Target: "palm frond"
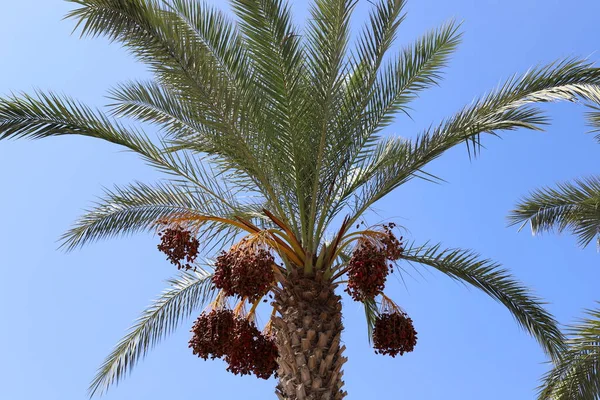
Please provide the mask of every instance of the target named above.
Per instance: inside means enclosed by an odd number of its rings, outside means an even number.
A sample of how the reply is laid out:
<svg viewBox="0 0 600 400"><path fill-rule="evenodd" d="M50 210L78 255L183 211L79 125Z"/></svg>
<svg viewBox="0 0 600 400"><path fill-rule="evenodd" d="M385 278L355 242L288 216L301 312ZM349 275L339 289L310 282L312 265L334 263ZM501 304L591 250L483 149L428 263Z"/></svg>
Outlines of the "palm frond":
<svg viewBox="0 0 600 400"><path fill-rule="evenodd" d="M172 12L182 25L189 29L188 39L196 41L200 47L207 51L210 57L214 61L213 70L226 77L226 81L235 95L236 111L241 114L236 116L242 132L251 131L255 134L264 134L268 125L272 123L271 109L268 105L270 97L263 87L264 83L257 71L256 63L241 31L223 12L203 2L191 0L174 0L165 3L168 10ZM253 141L259 141L259 137L255 136Z"/></svg>
<svg viewBox="0 0 600 400"><path fill-rule="evenodd" d="M405 0L380 0L372 9L369 16L369 23L363 29L358 39L355 52L350 56L347 77L344 83L344 97L341 103L341 109L339 113L338 129L347 135L342 142L347 146L350 141L348 136L352 137L356 135L348 135L348 132L356 129L362 134L363 123L357 122L365 118L366 109L370 101L379 94L376 83L383 62L396 36L396 32L404 18L402 11L405 5ZM412 71L401 71L404 75Z"/></svg>
<svg viewBox="0 0 600 400"><path fill-rule="evenodd" d="M348 160L347 168L353 168L362 164L368 157L369 151L375 143L376 133L391 123L398 112L407 112L408 104L417 97L420 92L439 83L442 77L442 70L446 67L450 57L455 51L461 41L462 35L459 31L459 25L452 21L437 29L430 32L402 51L399 56L393 59L386 65L382 67L383 71L377 76L363 109L356 109L348 116L358 127L358 136L352 136L353 142L350 148L350 154L342 159Z"/></svg>
<svg viewBox="0 0 600 400"><path fill-rule="evenodd" d="M376 73L379 69L385 55L392 45L396 37L397 30L405 17L403 10L406 4L406 0L379 0L376 4L374 3L369 15L369 21L362 31L358 39L355 54L352 58L356 59L356 66L352 69L352 76L348 85L348 89L363 86L368 88L373 83L376 78ZM361 90L357 93L368 94ZM362 95L356 97L362 99Z"/></svg>
<svg viewBox="0 0 600 400"><path fill-rule="evenodd" d="M377 148L379 138L377 133L392 121L395 114L406 109L409 103L423 90L437 83L441 78L441 72L458 45L461 39L457 24L451 22L417 40L413 45L404 49L401 54L379 69L380 60L375 58L372 70L360 73L360 65L354 77L350 79L348 93L344 101L340 121L339 135L333 138L329 156L332 164L327 166L330 171L324 175L328 178L324 186L328 189L322 195L324 207L330 212L322 216L321 229L345 206L345 200L360 187L370 172L369 163L374 159L373 155ZM379 5L379 12L388 17L387 24L387 35L393 35L394 29L400 22L403 2L396 1L392 2L387 1L388 10ZM379 52L385 50L385 42L381 42ZM378 34L385 40L383 31ZM361 79L356 85L353 79ZM372 81L367 85L364 79ZM352 176L351 180L345 178Z"/></svg>
<svg viewBox="0 0 600 400"><path fill-rule="evenodd" d="M113 115L117 117L127 117L134 118L142 122L148 122L161 126L169 136L189 136L204 137L215 133L210 131L214 129L211 121L207 121L193 103L184 100L169 88L152 81L146 82L134 81L122 84L111 90L108 97L114 102L109 106Z"/></svg>
<svg viewBox="0 0 600 400"><path fill-rule="evenodd" d="M234 210L235 207L231 199L235 193L217 187L217 183L224 181L218 179L209 166L210 160L206 159L203 166L188 154L166 151L165 146L160 147L156 145L139 129L133 130L106 116L101 112L90 108L68 97L41 92L35 98L26 94L0 99L0 139L23 138L37 139L54 136L71 135L78 135L96 138L120 145L140 155L150 165L181 180L185 180L217 198ZM258 193L259 185L240 189L253 190Z"/></svg>
<svg viewBox="0 0 600 400"><path fill-rule="evenodd" d="M201 269L196 272L185 272L168 281L169 287L140 316L124 338L120 341L113 351L106 359L98 371L89 388L89 392L91 396L104 393L109 387L121 381L150 350L164 338L175 330L182 320L190 317L193 312L205 306L214 297L214 290L212 286L212 274Z"/></svg>
<svg viewBox="0 0 600 400"><path fill-rule="evenodd" d="M143 122L148 122L158 124L171 136L185 136L193 138L191 142L184 139L170 139L163 145L163 149L153 151L151 157L151 164L166 173L185 176L194 183L202 187L212 186L215 181L230 182L228 190L236 187L237 191L259 192L263 189L257 180L238 164L227 159L223 159L213 154L220 151L213 148L212 144L202 140L206 132L212 129L203 119L193 103L187 102L169 89L155 82L132 82L121 85L110 92L110 98L115 102L111 106L113 114L118 116L135 118ZM208 170L215 168L219 170L218 175ZM213 153L212 157L207 157L205 153ZM190 151L198 154L194 156L189 155ZM222 198L227 191L221 191ZM267 198L269 193L265 192Z"/></svg>
<svg viewBox="0 0 600 400"><path fill-rule="evenodd" d="M231 218L235 216L249 218L252 211L260 212L260 206L245 206L248 214L232 214L229 208L211 196L190 186L174 183L161 182L154 185L136 183L123 187L116 187L112 190L107 191L94 207L81 216L73 227L64 234L61 239L63 247L69 250L82 246L93 241L124 235L129 235L139 232L156 230L158 220L176 215L184 214L190 216L218 216L226 218ZM202 228L200 235L206 237L206 242L213 240L227 242L239 232L235 227L212 223L207 223Z"/></svg>
<svg viewBox="0 0 600 400"><path fill-rule="evenodd" d="M600 177L593 177L582 180L558 184L556 188L547 187L535 190L527 197L519 201L509 216L510 225L529 223L533 234L555 230L559 232L568 230L578 238L579 244L583 247L587 246L594 238L598 238L600 231Z"/></svg>
<svg viewBox="0 0 600 400"><path fill-rule="evenodd" d="M81 6L68 13L66 17L76 21L75 31L80 28L81 36L105 36L112 40L120 42L143 62L148 64L161 81L187 93L191 90L199 91L204 99L198 97L202 104L210 106L208 102L220 100L213 96L217 83L225 81L227 77L222 73L222 68L215 68L217 61L205 44L198 40L186 21L181 19L180 15L165 7L165 2L154 0L67 0ZM215 113L218 110L208 107Z"/></svg>
<svg viewBox="0 0 600 400"><path fill-rule="evenodd" d="M471 251L458 249L443 249L440 244L415 246L415 244L408 246L402 258L407 261L435 268L453 279L476 287L504 305L511 313L520 326L536 339L547 354L554 359L559 359L561 352L565 349L564 338L553 317L543 307L543 302L522 284L514 279L507 270L502 268L499 264L486 259L480 259L479 255Z"/></svg>
<svg viewBox="0 0 600 400"><path fill-rule="evenodd" d="M307 61L310 78L310 93L313 109L320 113L313 116L315 120L314 135L313 140L315 145L326 142L327 129L331 129L326 125L331 123L336 112L336 106L344 84L346 75L345 67L347 62L345 58L350 34L350 19L357 2L356 0L316 0L311 7L309 22L306 35L307 41Z"/></svg>
<svg viewBox="0 0 600 400"><path fill-rule="evenodd" d="M314 98L317 102L321 101L320 106L327 106L322 102L326 102L330 99L336 84L344 75L342 70L350 33L350 19L357 2L356 0L315 0L310 9L310 18L306 36L308 44L307 48L308 64L314 83L313 89L319 91Z"/></svg>
<svg viewBox="0 0 600 400"><path fill-rule="evenodd" d="M252 78L252 68L242 36L237 28L222 11L203 2L192 0L174 0L166 5L167 9L173 12L183 25L188 27L192 35L197 41L199 45L207 51L216 62L216 67L219 72L227 77L234 85L238 96L252 95L245 90L256 89Z"/></svg>
<svg viewBox="0 0 600 400"><path fill-rule="evenodd" d="M367 107L365 125L366 133L376 132L393 121L394 116L399 112L407 112L406 106L418 96L420 92L439 83L442 77L442 70L446 67L450 57L455 51L462 39L462 35L459 31L460 24L451 21L435 30L429 32L419 39L412 45L404 49L399 55L383 68L382 74L375 83L374 95Z"/></svg>
<svg viewBox="0 0 600 400"><path fill-rule="evenodd" d="M92 109L68 97L50 93L38 92L36 97L25 94L0 98L0 139L23 138L39 139L47 137L72 134L98 138L123 146L137 152L141 148L139 136L136 132L127 129L116 121L110 119L98 111Z"/></svg>
<svg viewBox="0 0 600 400"><path fill-rule="evenodd" d="M289 5L284 0L232 0L233 10L239 18L240 29L251 60L255 82L259 89L256 94L260 103L264 104L255 123L256 133L254 143L265 161L264 169L268 168L269 184L273 186L271 196L280 208L278 216L285 220L299 233L305 198L300 181L301 170L309 165L305 160L307 146L303 138L307 133L306 104L306 70L302 45L299 34L293 23ZM285 214L282 205L286 208Z"/></svg>
<svg viewBox="0 0 600 400"><path fill-rule="evenodd" d="M513 77L494 91L435 127L428 129L413 140L395 139L384 139L379 146L374 147L366 165L358 165L362 172L362 178L354 181L353 192L347 191L341 198L345 198L362 186L362 190L353 206L355 218L363 213L378 200L405 182L421 173L426 165L457 144L466 143L470 155L476 156L481 146L480 139L481 134L498 135L500 131L508 131L520 128L539 130L547 123L547 117L538 109L530 106L534 103L560 101L575 101L579 98L596 98L600 90L597 85L600 81L600 70L585 61L569 59L529 71L522 78Z"/></svg>
<svg viewBox="0 0 600 400"><path fill-rule="evenodd" d="M320 241L319 233L313 230L319 216L326 197L323 189L329 186L329 179L324 179L323 175L327 173L334 155L330 150L337 143L338 138L330 133L336 131L336 115L343 100L345 78L346 74L344 70L346 51L349 39L350 19L357 2L356 0L316 0L311 9L311 16L307 36L307 48L308 68L310 76L311 132L308 145L316 151L308 153L311 158L307 160L309 168L304 177L310 190L306 193L310 199L308 224L311 228L308 239L309 252L314 250Z"/></svg>
<svg viewBox="0 0 600 400"><path fill-rule="evenodd" d="M572 400L583 399L596 400L600 398L600 310L587 310L587 317L576 325L571 326L568 331L567 350L563 352L561 357L552 368L543 378L543 382L540 388L538 400Z"/></svg>
<svg viewBox="0 0 600 400"><path fill-rule="evenodd" d="M360 135L365 135L363 123L358 122L365 118L366 109L369 103L381 93L377 90L376 84L382 63L395 38L397 30L404 18L402 11L405 5L405 0L380 0L372 9L369 16L370 23L365 26L357 42L357 48L350 58L349 63L349 75L345 82L344 94L339 115L338 128L343 134L338 139L337 146L362 145L355 143L357 134L348 134L354 130ZM402 75L414 73L415 69L411 71L399 71ZM331 150L335 153L336 147Z"/></svg>
<svg viewBox="0 0 600 400"><path fill-rule="evenodd" d="M261 181L262 185L271 189L271 183L263 172L268 166L269 158L259 151L263 146L255 147L255 143L248 142L255 134L248 130L245 122L256 118L243 95L244 89L235 90L228 76L220 66L223 59L218 58L214 42L211 47L198 38L199 32L190 27L190 21L182 18L183 10L166 7L166 3L154 0L70 0L81 5L66 16L76 20L82 35L95 36L102 35L122 43L142 61L148 64L156 76L159 83L177 93L182 99L193 102L196 113L203 125L211 127L203 130L201 135L193 135L196 150L199 146L201 152L220 156L239 169Z"/></svg>
<svg viewBox="0 0 600 400"><path fill-rule="evenodd" d="M186 93L196 92L201 94L198 103L207 106L207 111L218 112L215 108L210 106L210 101L216 101L212 91L216 83L223 80L223 76L214 76L218 70L210 67L214 66L214 60L208 57L208 52L196 40L189 40L189 29L174 13L164 9L160 1L154 0L68 0L81 6L68 13L66 17L76 21L75 30L81 29L81 36L105 36L112 40L120 42L143 62L147 63L162 83L171 85Z"/></svg>

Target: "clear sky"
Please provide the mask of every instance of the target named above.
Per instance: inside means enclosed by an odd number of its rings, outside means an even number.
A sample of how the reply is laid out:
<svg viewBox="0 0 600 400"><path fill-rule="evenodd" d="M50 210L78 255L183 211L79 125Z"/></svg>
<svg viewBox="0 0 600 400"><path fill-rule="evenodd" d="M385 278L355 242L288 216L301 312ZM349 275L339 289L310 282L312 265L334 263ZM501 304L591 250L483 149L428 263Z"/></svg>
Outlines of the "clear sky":
<svg viewBox="0 0 600 400"><path fill-rule="evenodd" d="M176 272L156 249L157 237L144 235L98 243L69 254L57 251L57 238L105 188L135 180L151 182L157 175L133 155L105 143L85 138L66 137L37 141L0 142L0 208L2 212L0 279L0 399L76 400L86 398L86 387L100 364L140 312L164 288L164 280ZM549 308L563 324L570 322L600 299L598 255L593 247L578 250L574 238L553 236L535 237L506 226L506 215L519 196L537 186L600 172L597 163L600 147L586 131L582 105L565 104L546 107L554 119L546 133L519 131L505 134L502 139L486 139L482 157L470 163L464 146L455 149L431 165L428 171L444 177L449 183L438 185L416 180L396 191L377 207L380 216L393 217L408 229L410 239L440 241L449 246L470 248L507 266L551 303ZM392 277L393 297L412 316L420 337L414 353L393 359L375 355L369 346L361 306L346 300L344 341L348 348L345 380L350 399L392 398L428 400L451 399L532 399L546 358L533 339L520 330L504 308L475 289L468 289L439 274L424 269L407 277L406 287ZM451 1L413 0L408 3L408 18L400 30L399 43L405 43L452 17L463 21L464 42L453 58L442 85L425 93L413 106L412 120L402 116L387 132L410 136L456 111L510 75L565 56L587 56L596 61L600 44L600 4L595 0L457 0ZM74 22L60 20L71 6L60 0L3 1L0 17L0 93L41 88L67 93L98 107L106 104L105 91L119 82L148 75L116 44L70 36ZM154 350L129 378L106 395L106 400L157 399L272 399L275 382L230 375L221 361L205 362L193 356L187 346L192 319ZM306 0L292 0L299 24L306 18ZM355 27L365 18L366 0L360 0Z"/></svg>

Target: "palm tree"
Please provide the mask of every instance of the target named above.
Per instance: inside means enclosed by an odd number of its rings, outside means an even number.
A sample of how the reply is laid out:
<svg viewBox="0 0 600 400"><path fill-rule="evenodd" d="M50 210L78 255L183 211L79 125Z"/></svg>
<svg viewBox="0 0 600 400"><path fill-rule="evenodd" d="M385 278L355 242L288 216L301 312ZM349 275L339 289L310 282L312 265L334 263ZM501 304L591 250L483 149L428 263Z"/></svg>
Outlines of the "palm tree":
<svg viewBox="0 0 600 400"><path fill-rule="evenodd" d="M512 225L521 224L521 228L529 224L533 234L556 231L561 232L568 231L575 235L581 247L587 247L595 238L598 248L600 248L600 177L595 176L587 178L558 184L555 188L549 187L537 189L519 202L509 216ZM544 376L539 395L540 400L552 399L557 400L591 400L600 399L600 309L586 310L587 317L578 324L569 327L568 347L550 371ZM593 104L600 104L600 98L597 94L591 98L594 102L589 105L592 110L588 115L590 123L596 130L600 130L600 106ZM600 141L600 134L595 138Z"/></svg>
<svg viewBox="0 0 600 400"><path fill-rule="evenodd" d="M563 337L554 319L541 305L541 301L499 265L467 250L445 248L439 244L403 244L393 233L393 224L370 226L362 223L375 203L414 177L435 180L423 167L457 144L466 143L471 155L478 153L481 135L519 129L540 129L547 119L534 103L589 98L600 82L600 70L585 61L571 59L553 63L512 78L447 119L409 139L382 134L397 113L407 113L409 103L424 90L439 83L442 70L461 40L457 23L451 22L430 32L396 54L389 54L403 16L404 0L380 0L373 6L369 19L355 42L350 42L350 19L356 0L314 0L310 21L302 33L294 26L288 5L282 0L230 0L238 23L213 7L191 0L70 0L78 6L67 16L75 20L82 35L107 37L122 44L152 71L154 80L127 82L110 91L111 106L106 114L72 99L51 93L13 95L0 99L0 139L44 137L73 134L107 140L139 154L149 165L165 173L166 179L154 184L135 183L111 190L62 237L65 249L73 249L98 239L160 230L161 248L183 271L170 282L170 287L148 308L105 361L91 385L91 394L102 392L125 376L148 351L195 311L208 307L197 321L191 345L201 357L226 357L233 372L270 376L269 367L278 374L277 396L281 399L344 399L341 296L337 292L343 287L364 305L367 323L378 352L394 355L412 350L416 337L409 317L382 291L390 260L423 265L478 288L503 304L553 359L563 351ZM273 310L263 336L252 322L262 299L272 295ZM160 139L151 139L139 128L127 127L120 118L131 118L161 127ZM244 354L228 332L243 335L250 350L260 345L273 359L256 358L258 353ZM196 263L199 241L202 254L209 257L221 248L230 249L216 257L215 268ZM276 344L274 357L267 344Z"/></svg>

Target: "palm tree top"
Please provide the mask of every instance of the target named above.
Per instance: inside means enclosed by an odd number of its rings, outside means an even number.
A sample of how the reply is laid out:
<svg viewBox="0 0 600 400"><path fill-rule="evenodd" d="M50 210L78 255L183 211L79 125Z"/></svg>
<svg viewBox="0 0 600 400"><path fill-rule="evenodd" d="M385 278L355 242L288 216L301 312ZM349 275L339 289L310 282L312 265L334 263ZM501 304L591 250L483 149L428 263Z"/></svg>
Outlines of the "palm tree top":
<svg viewBox="0 0 600 400"><path fill-rule="evenodd" d="M412 178L437 179L425 171L428 163L456 145L466 143L472 156L479 152L481 136L522 128L540 131L549 119L535 104L542 102L588 100L597 95L600 71L586 60L566 59L516 75L450 117L407 139L384 132L422 91L440 83L443 70L461 40L459 25L452 20L398 51L392 47L404 15L404 0L381 0L374 4L367 22L354 42L350 40L350 21L356 0L317 0L311 5L309 23L302 33L293 23L289 5L283 0L230 0L236 23L217 8L197 0L70 0L75 7L68 15L82 36L104 36L123 45L154 74L152 80L126 82L110 90L108 111L96 110L70 98L52 93L21 94L0 98L0 139L82 135L109 141L139 154L151 166L166 174L167 179L154 184L136 183L111 190L63 236L63 247L72 249L92 241L137 232L153 232L159 227L184 225L202 241L204 254L214 256L215 250L251 242L269 247L278 256L277 283L273 290L280 293L294 273L326 280L334 287L344 284L352 249L368 240L380 246L385 231L378 227L360 225L373 205ZM509 309L519 324L538 340L546 353L555 358L564 347L562 335L542 302L499 265L474 252L428 244L408 244L399 260L426 265L484 291ZM171 282L171 287L143 315L102 366L90 389L94 394L119 381L146 352L193 311L222 296L214 291L212 272L198 264L197 271L185 272ZM124 123L125 118L160 127L160 139L152 141L141 128ZM368 325L372 327L377 317L378 305L374 298L364 300ZM382 292L380 303L393 304Z"/></svg>

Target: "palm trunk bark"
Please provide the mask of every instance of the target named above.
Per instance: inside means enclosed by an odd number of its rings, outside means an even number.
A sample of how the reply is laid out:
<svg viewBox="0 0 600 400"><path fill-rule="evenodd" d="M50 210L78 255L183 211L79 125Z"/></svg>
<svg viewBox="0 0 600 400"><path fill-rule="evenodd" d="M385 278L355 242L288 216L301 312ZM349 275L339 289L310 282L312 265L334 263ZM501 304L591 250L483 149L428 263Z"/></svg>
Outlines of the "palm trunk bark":
<svg viewBox="0 0 600 400"><path fill-rule="evenodd" d="M297 272L289 276L282 289L275 294L274 304L279 314L273 322L279 353L278 368L279 384L276 391L280 400L338 400L346 397L346 392L342 390L342 368L347 359L342 354L346 347L341 344L342 322L341 297L335 294L333 284L318 277L306 277Z"/></svg>

